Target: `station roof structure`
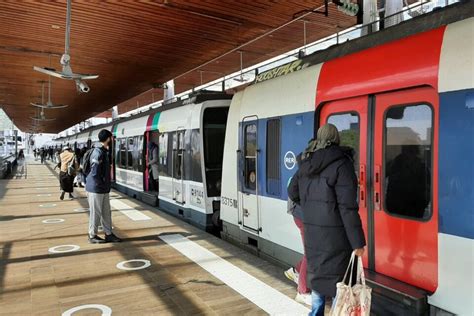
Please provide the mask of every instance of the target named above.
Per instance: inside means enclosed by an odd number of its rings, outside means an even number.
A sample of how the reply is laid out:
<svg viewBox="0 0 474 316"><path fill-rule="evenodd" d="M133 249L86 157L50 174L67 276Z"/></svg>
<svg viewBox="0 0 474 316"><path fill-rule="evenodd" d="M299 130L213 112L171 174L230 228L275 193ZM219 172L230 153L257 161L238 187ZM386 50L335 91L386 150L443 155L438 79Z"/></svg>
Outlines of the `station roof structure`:
<svg viewBox="0 0 474 316"><path fill-rule="evenodd" d="M91 89L90 93L77 94L74 81L52 78L52 103L70 105L64 109L45 109L45 116L56 120L36 123L30 118L37 114L37 109L29 103L41 101L41 81L48 81L48 76L33 70L33 66L61 68L59 61L64 51L64 37L66 21L66 0L56 1L0 1L0 105L19 128L26 132L31 131L56 133L119 104L123 107L122 111L160 99L164 92L157 86L171 79L175 79L175 92L179 93L200 85L202 78L207 82L239 70L241 52L243 57L243 66L247 67L303 45L303 23L306 27L306 43L323 38L354 25L357 20L338 11L334 4L328 3L328 16L309 11L325 12L325 0L310 1L302 0L283 1L181 0L105 2L73 1L70 46L71 65L76 73L98 73L100 78L87 81ZM304 19L289 23L304 14Z"/></svg>

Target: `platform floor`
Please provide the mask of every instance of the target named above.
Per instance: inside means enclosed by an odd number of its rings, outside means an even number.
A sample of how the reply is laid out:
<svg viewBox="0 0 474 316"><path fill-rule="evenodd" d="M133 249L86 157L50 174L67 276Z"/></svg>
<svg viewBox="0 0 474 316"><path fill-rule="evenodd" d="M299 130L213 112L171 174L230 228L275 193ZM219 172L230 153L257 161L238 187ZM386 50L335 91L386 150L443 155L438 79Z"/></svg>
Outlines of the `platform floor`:
<svg viewBox="0 0 474 316"><path fill-rule="evenodd" d="M310 309L293 301L296 289L294 284L284 278L282 269L268 262L164 213L116 192L111 192L113 221L116 234L124 239L124 243L93 245L87 242L88 216L86 194L83 189L75 190L76 199L60 201L58 181L52 163L42 164L30 158L27 167L27 177L0 181L0 315L71 315L100 315L100 310L88 304L98 304L105 311L104 315L141 315L257 315L264 314L297 315L306 314ZM149 261L149 267L137 270L121 270L116 265L126 260L145 260L122 264L126 268L137 268ZM50 253L55 249L60 251L75 250L71 252Z"/></svg>

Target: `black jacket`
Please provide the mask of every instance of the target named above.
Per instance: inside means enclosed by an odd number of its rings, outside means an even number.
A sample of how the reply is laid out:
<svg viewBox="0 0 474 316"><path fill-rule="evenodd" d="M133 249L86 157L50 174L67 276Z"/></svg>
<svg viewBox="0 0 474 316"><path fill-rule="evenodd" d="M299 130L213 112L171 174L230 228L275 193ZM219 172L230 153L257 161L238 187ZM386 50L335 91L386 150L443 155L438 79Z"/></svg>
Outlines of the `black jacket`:
<svg viewBox="0 0 474 316"><path fill-rule="evenodd" d="M352 159L352 149L338 146L333 146L315 151L312 155L303 161L288 187L288 196L294 201L300 204L303 210L303 218L305 237L305 252L308 264L307 269L308 283L311 289L323 295L333 297L336 293L336 283L342 280L353 249L362 248L366 244L358 209L357 195L358 187Z"/></svg>

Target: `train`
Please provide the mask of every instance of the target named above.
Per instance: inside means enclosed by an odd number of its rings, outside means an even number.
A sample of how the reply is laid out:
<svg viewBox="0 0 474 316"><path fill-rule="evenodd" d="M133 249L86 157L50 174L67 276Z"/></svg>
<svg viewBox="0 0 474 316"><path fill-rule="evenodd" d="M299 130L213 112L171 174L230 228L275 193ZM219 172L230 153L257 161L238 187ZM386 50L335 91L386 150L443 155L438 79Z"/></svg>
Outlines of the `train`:
<svg viewBox="0 0 474 316"><path fill-rule="evenodd" d="M474 13L472 1L453 5L441 11L433 12L378 32L332 47L258 74L254 83L233 94L197 92L186 99L57 140L61 144L90 147L101 128L113 130L115 141L112 151L114 185L117 189L207 230L218 230L222 238L282 264L293 265L304 251L296 226L287 212L287 183L297 169L296 158L321 124L332 123L339 128L342 144L355 149L354 165L358 178L359 211L368 243L363 259L375 300L381 303L373 311L379 314L416 315L474 315L474 309L474 185L472 180L474 172L474 49L473 45ZM150 192L147 145L151 140L158 145L160 170L158 192Z"/></svg>

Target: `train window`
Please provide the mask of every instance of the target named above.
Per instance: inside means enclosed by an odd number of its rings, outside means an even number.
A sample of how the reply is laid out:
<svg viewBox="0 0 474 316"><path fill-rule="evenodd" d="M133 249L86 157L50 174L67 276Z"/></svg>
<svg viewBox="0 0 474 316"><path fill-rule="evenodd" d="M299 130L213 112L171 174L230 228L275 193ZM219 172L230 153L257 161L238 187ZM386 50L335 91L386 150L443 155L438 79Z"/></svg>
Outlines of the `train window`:
<svg viewBox="0 0 474 316"><path fill-rule="evenodd" d="M432 108L426 104L417 105L397 106L389 108L385 114L384 157L384 180L385 208L388 213L416 219L425 219L430 217L431 201L431 179L432 157Z"/></svg>
<svg viewBox="0 0 474 316"><path fill-rule="evenodd" d="M281 186L280 161L281 159L281 140L280 119L270 119L267 123L266 166L266 178L267 193L276 196L280 196Z"/></svg>
<svg viewBox="0 0 474 316"><path fill-rule="evenodd" d="M137 171L142 172L144 171L143 156L143 140L144 136L142 135L138 137L136 137L137 141L136 146L136 151L137 167Z"/></svg>
<svg viewBox="0 0 474 316"><path fill-rule="evenodd" d="M122 138L121 140L120 138L120 145L119 150L120 154L119 167L122 168L126 168L127 164L127 153L126 142L126 138Z"/></svg>
<svg viewBox="0 0 474 316"><path fill-rule="evenodd" d="M127 169L133 170L133 157L134 143L134 139L133 137L129 137L128 139L127 137Z"/></svg>
<svg viewBox="0 0 474 316"><path fill-rule="evenodd" d="M327 122L336 126L339 132L340 138L340 145L349 147L354 149L354 168L357 174L359 173L359 154L360 136L359 117L357 113L352 112L348 113L341 113L333 114L328 117Z"/></svg>
<svg viewBox="0 0 474 316"><path fill-rule="evenodd" d="M181 179L182 177L183 170L184 138L184 131L179 131L173 134L173 177L177 179Z"/></svg>
<svg viewBox="0 0 474 316"><path fill-rule="evenodd" d="M190 158L191 162L190 164L191 170L191 180L194 181L198 182L202 182L201 158L200 147L200 133L199 129L195 129L189 132L191 132L191 139L190 143L191 149L191 154Z"/></svg>
<svg viewBox="0 0 474 316"><path fill-rule="evenodd" d="M257 128L256 124L249 124L244 127L244 164L244 174L245 178L244 180L245 188L254 191L256 190L257 175L256 172L256 164L257 142Z"/></svg>
<svg viewBox="0 0 474 316"><path fill-rule="evenodd" d="M170 174L168 170L168 149L169 145L168 138L168 133L161 133L159 137L159 172L161 176L170 176Z"/></svg>

